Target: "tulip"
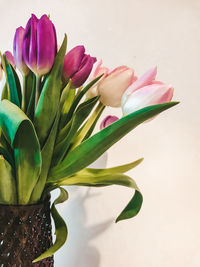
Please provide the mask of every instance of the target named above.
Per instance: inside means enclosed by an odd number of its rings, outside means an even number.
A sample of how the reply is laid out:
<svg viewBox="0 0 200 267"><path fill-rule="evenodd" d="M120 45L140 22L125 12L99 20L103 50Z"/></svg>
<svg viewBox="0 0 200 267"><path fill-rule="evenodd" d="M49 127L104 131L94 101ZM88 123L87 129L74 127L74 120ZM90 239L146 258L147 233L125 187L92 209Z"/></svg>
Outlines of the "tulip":
<svg viewBox="0 0 200 267"><path fill-rule="evenodd" d="M73 88L76 88L81 86L87 79L90 74L93 67L93 65L96 61L96 58L85 54L85 47L80 45L75 47L69 51L66 55L64 60L63 71L63 79L64 83L67 83L71 78L71 84Z"/></svg>
<svg viewBox="0 0 200 267"><path fill-rule="evenodd" d="M105 118L104 119L101 123L100 126L100 130L101 130L113 123L119 119L117 116L112 116L110 115Z"/></svg>
<svg viewBox="0 0 200 267"><path fill-rule="evenodd" d="M104 105L114 107L120 107L121 103L121 99L124 92L135 80L136 78L134 75L134 71L126 66L119 66L105 76L105 78L100 81L97 87L97 91L100 96L100 100Z"/></svg>
<svg viewBox="0 0 200 267"><path fill-rule="evenodd" d="M35 74L39 77L48 73L51 69L53 65L56 53L57 53L57 43L56 32L55 28L53 24L47 15L43 15L39 20L33 13L27 24L25 29L23 41L23 57L26 64Z"/></svg>
<svg viewBox="0 0 200 267"><path fill-rule="evenodd" d="M95 83L96 84L92 86L87 93L87 96L90 98L94 98L92 97L98 96L98 92L97 89L98 85L100 82L101 81L106 78L109 72L109 69L106 67L101 67L102 63L102 58L97 64L97 65L91 78L90 79L92 80L103 74L103 76Z"/></svg>
<svg viewBox="0 0 200 267"><path fill-rule="evenodd" d="M27 75L29 73L29 69L26 65L23 58L23 40L25 29L22 27L18 27L20 28L17 28L15 33L13 45L13 52L15 63L17 67L23 75Z"/></svg>
<svg viewBox="0 0 200 267"><path fill-rule="evenodd" d="M4 54L6 57L9 63L15 68L16 68L15 61L13 56L11 52L10 51L6 51Z"/></svg>
<svg viewBox="0 0 200 267"><path fill-rule="evenodd" d="M129 114L144 107L157 104L171 101L171 100L173 96L173 87L162 82L158 81L155 80L157 72L157 68L155 67L145 73L141 78L136 81L127 89L123 95L122 100L122 110L124 115L125 115Z"/></svg>

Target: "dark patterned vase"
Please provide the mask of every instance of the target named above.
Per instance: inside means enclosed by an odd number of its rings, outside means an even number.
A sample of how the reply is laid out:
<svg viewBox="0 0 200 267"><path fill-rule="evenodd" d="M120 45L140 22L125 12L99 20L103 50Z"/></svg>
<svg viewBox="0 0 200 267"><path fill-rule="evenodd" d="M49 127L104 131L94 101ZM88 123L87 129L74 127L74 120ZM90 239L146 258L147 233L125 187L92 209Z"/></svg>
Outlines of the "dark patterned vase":
<svg viewBox="0 0 200 267"><path fill-rule="evenodd" d="M32 263L33 260L39 256L49 248L52 244L51 220L50 215L50 202L49 197L44 203L33 205L0 205L0 267L54 267L54 261L52 256L36 263Z"/></svg>

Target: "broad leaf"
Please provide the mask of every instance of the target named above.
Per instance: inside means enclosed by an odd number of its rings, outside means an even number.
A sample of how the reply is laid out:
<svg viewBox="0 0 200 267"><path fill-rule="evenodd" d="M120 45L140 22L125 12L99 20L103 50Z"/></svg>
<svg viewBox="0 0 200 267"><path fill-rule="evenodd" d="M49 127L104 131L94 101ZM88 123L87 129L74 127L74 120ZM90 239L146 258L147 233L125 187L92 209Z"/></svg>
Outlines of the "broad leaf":
<svg viewBox="0 0 200 267"><path fill-rule="evenodd" d="M2 156L6 159L4 160L7 160L12 167L15 168L15 164L12 156L5 148L0 145L0 155L4 155Z"/></svg>
<svg viewBox="0 0 200 267"><path fill-rule="evenodd" d="M34 188L33 192L31 196L30 203L37 203L41 198L46 182L47 176L51 162L54 149L54 145L56 137L59 119L60 117L60 113L58 112L52 127L51 131L45 144L42 149L41 153L42 157L42 167L39 179L38 179L37 183Z"/></svg>
<svg viewBox="0 0 200 267"><path fill-rule="evenodd" d="M12 68L7 59L6 56L1 56L1 59L7 82L6 82L8 94L8 98L11 102L15 104L19 107L20 107L20 95L18 95L18 91L16 83L14 74Z"/></svg>
<svg viewBox="0 0 200 267"><path fill-rule="evenodd" d="M56 240L52 247L51 247L45 252L32 262L34 263L48 257L52 256L59 248L63 246L63 245L66 241L68 233L66 224L65 223L65 222L59 214L55 206L57 204L65 202L68 198L68 194L66 190L64 188L60 187L59 186L60 192L60 196L56 199L52 205L51 212L53 219L55 223L55 228Z"/></svg>
<svg viewBox="0 0 200 267"><path fill-rule="evenodd" d="M61 163L51 169L49 175L48 182L56 182L60 181L65 177L69 176L77 172L91 164L115 143L119 140L138 125L163 111L177 104L177 102L172 102L150 106L144 108L128 115L120 119L102 130L88 139L83 142L72 151Z"/></svg>
<svg viewBox="0 0 200 267"><path fill-rule="evenodd" d="M12 70L15 81L16 86L17 90L18 97L20 105L21 108L22 100L22 91L20 81L18 76L13 66L10 64L10 66Z"/></svg>
<svg viewBox="0 0 200 267"><path fill-rule="evenodd" d="M132 188L136 191L134 195L128 204L125 208L120 214L116 220L116 222L122 220L131 218L137 215L140 210L142 205L143 199L142 195L134 180L129 177L129 176L119 173L112 173L112 170L109 174L109 170L105 170L105 174L103 169L101 172L101 174L96 171L93 169L89 169L85 172L87 173L81 172L76 174L71 177L67 178L58 184L63 186L63 185L67 186L71 185L88 186L100 186L119 185Z"/></svg>
<svg viewBox="0 0 200 267"><path fill-rule="evenodd" d="M67 38L65 34L65 37L61 47L55 59L54 64L50 73L46 79L39 99L35 113L34 122L34 124L41 146L43 146L46 139L52 126L54 120L59 107L61 90L62 88L61 78L62 74L62 69L64 60L65 52L66 54Z"/></svg>
<svg viewBox="0 0 200 267"><path fill-rule="evenodd" d="M0 101L0 126L5 137L11 146L14 152L15 168L15 173L17 181L18 195L18 204L28 204L32 191L34 187L37 182L40 172L42 163L41 158L40 147L33 124L31 122L28 118L18 107L7 100Z"/></svg>
<svg viewBox="0 0 200 267"><path fill-rule="evenodd" d="M1 154L0 156L0 203L7 204L17 204L16 181L15 183L15 181L13 169L11 166L5 159Z"/></svg>

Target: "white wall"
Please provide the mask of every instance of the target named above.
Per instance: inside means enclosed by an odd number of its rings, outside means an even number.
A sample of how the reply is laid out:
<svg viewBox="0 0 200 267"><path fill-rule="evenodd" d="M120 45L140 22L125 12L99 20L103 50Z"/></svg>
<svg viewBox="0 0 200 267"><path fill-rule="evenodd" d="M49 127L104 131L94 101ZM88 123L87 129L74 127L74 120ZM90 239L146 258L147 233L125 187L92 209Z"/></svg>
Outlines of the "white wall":
<svg viewBox="0 0 200 267"><path fill-rule="evenodd" d="M200 155L200 104L200 4L200 0L170 0L166 1L158 0L103 0L99 1L87 0L47 0L12 1L8 0L1 0L0 33L0 47L2 51L12 48L12 37L17 26L24 25L32 11L39 16L44 12L49 13L56 26L61 43L64 32L68 32L69 48L81 43L87 47L87 51L99 58L103 58L105 65L112 67L123 64L133 67L139 76L153 65L158 64L158 79L171 83L175 88L175 94L174 99L180 100L181 104L159 116L154 120L139 127L116 145L108 151L108 167L129 162L142 156L146 159L141 165L129 173L136 181L144 195L144 205L139 215L134 219L114 224L114 220L129 200L132 194L131 190L115 186L110 188L91 190L87 196L87 189L70 189L70 200L59 208L68 222L69 234L68 242L56 256L56 267L123 267L128 266L147 267L200 267L200 195L199 191L200 185L199 169ZM108 114L120 114L120 110L108 110Z"/></svg>

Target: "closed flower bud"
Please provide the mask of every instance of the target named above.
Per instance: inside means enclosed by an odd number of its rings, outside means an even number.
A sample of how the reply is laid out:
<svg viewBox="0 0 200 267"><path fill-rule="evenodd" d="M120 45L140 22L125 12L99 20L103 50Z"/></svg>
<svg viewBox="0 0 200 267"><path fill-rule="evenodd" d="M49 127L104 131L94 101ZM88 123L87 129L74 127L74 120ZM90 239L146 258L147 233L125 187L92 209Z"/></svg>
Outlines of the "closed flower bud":
<svg viewBox="0 0 200 267"><path fill-rule="evenodd" d="M101 130L113 123L119 119L117 116L112 116L110 115L105 118L104 119L101 123L100 126L100 130Z"/></svg>
<svg viewBox="0 0 200 267"><path fill-rule="evenodd" d="M15 61L13 56L11 52L10 51L6 51L4 54L6 57L9 63L15 68L16 68Z"/></svg>
<svg viewBox="0 0 200 267"><path fill-rule="evenodd" d="M26 64L36 75L41 76L47 74L51 69L53 65L56 53L57 53L57 43L56 32L55 28L53 24L47 15L43 15L39 20L33 13L27 24L25 30L23 42L23 57Z"/></svg>
<svg viewBox="0 0 200 267"><path fill-rule="evenodd" d="M13 45L13 53L16 66L20 71L23 75L27 75L29 71L29 69L26 65L23 58L23 41L24 33L25 31L23 27L18 27L20 28L17 28L15 33Z"/></svg>
<svg viewBox="0 0 200 267"><path fill-rule="evenodd" d="M157 69L156 67L151 69L147 72L139 79L132 84L125 92L123 95L122 100L122 110L124 115L126 115L138 110L147 106L158 104L171 101L171 100L173 96L173 87L162 82L158 81L155 80L155 78L157 73Z"/></svg>
<svg viewBox="0 0 200 267"><path fill-rule="evenodd" d="M72 83L71 82L72 87L77 88L81 86L86 81L92 70L93 66L93 65L96 61L96 58L85 54L85 50L84 46L76 46L67 53L64 60L63 71L63 80L66 84L70 78Z"/></svg>
<svg viewBox="0 0 200 267"><path fill-rule="evenodd" d="M134 71L126 66L119 66L109 73L105 78L100 81L97 87L97 91L100 96L100 100L104 105L114 107L120 107L121 103L121 99L124 92L135 80L136 78L134 75Z"/></svg>

